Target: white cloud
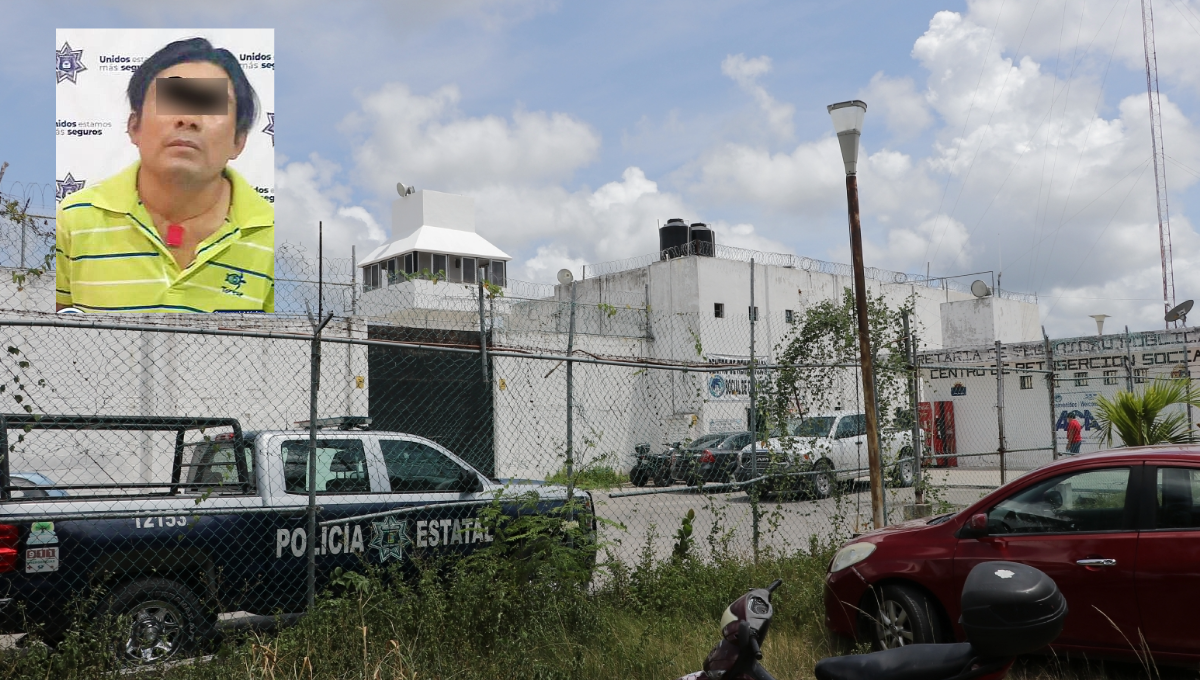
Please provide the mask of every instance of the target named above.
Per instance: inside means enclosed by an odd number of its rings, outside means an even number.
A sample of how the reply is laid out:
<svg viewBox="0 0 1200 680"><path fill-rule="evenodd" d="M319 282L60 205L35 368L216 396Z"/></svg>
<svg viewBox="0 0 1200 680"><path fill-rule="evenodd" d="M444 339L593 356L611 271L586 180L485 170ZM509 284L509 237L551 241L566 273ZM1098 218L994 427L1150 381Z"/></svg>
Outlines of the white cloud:
<svg viewBox="0 0 1200 680"><path fill-rule="evenodd" d="M357 246L357 253L360 259L385 240L386 234L371 214L363 207L351 204L351 192L349 188L336 182L335 177L340 173L341 167L313 153L307 161L286 162L276 168L276 246L287 244L300 246L310 254L317 253L318 222L322 222L324 234L324 250L328 258L349 258L351 245Z"/></svg>
<svg viewBox="0 0 1200 680"><path fill-rule="evenodd" d="M932 116L924 97L917 92L912 78L890 78L879 72L874 75L866 88L860 92L860 98L867 102L872 114L881 111L890 132L899 140L909 139L924 131L932 122Z"/></svg>
<svg viewBox="0 0 1200 680"><path fill-rule="evenodd" d="M722 73L733 80L742 90L751 95L766 117L769 130L781 139L789 139L793 138L793 117L795 109L793 105L781 103L774 99L757 80L771 71L771 60L767 55L747 60L744 54L728 55L721 64Z"/></svg>
<svg viewBox="0 0 1200 680"><path fill-rule="evenodd" d="M355 177L380 196L390 195L396 182L453 191L484 185L524 185L567 181L575 170L591 162L599 149L600 137L590 126L565 114L514 110L511 120L497 116L465 117L456 109L461 96L457 87L448 84L428 95L413 94L404 84L391 83L360 97L360 109L344 118L340 128L354 140Z"/></svg>
<svg viewBox="0 0 1200 680"><path fill-rule="evenodd" d="M595 189L567 187L573 173L596 157L601 139L588 125L562 113L515 111L510 120L492 115L473 117L458 112L459 90L447 85L425 96L412 93L405 85L392 83L359 97L360 109L345 117L340 129L351 138L355 163L351 174L372 190L386 211L397 180L420 187L460 193L476 200L477 232L514 256L510 277L551 282L558 269L643 255L658 250L657 225L671 217L703 221L699 211L677 194L665 192L637 166L626 167L619 178ZM751 248L785 249L782 244L762 238L750 224L729 225L714 221L719 241ZM324 210L345 220L365 216L364 209L343 205L337 210ZM327 204L336 205L336 187L329 186ZM362 237L378 235L367 228ZM308 171L318 176L319 167Z"/></svg>
<svg viewBox="0 0 1200 680"><path fill-rule="evenodd" d="M970 266L970 258L976 249L972 247L966 227L962 222L944 215L938 215L924 220L912 227L897 227L887 232L885 248L868 241L864 243L864 259L874 265L907 272L925 272L926 258L932 242L940 241L942 250L941 262L945 263L944 270L959 272L964 271ZM848 246L842 253L848 257L849 251Z"/></svg>
<svg viewBox="0 0 1200 680"><path fill-rule="evenodd" d="M557 272L562 269L569 269L577 279L582 277L584 268L588 263L586 259L570 256L565 245L559 244L538 246L534 256L519 264L514 273L519 270L522 274L521 279L542 282L555 282Z"/></svg>

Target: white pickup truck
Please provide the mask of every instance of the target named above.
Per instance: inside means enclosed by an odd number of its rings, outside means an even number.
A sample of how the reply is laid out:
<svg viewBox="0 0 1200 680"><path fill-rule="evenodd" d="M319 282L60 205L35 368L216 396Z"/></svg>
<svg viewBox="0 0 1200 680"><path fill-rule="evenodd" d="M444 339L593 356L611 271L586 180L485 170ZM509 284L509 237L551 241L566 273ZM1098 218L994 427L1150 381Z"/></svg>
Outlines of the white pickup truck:
<svg viewBox="0 0 1200 680"><path fill-rule="evenodd" d="M757 453L757 466L751 456L752 445L745 447L739 455L736 477L738 481L747 481L757 476L786 475L763 487L774 490L786 487L793 491L805 491L818 498L826 498L832 494L838 482L851 481L869 475L865 413L833 412L813 415L788 422L785 435L772 437L764 443L760 441L753 448ZM916 477L911 432L885 431L882 435L882 468L894 486L911 486Z"/></svg>

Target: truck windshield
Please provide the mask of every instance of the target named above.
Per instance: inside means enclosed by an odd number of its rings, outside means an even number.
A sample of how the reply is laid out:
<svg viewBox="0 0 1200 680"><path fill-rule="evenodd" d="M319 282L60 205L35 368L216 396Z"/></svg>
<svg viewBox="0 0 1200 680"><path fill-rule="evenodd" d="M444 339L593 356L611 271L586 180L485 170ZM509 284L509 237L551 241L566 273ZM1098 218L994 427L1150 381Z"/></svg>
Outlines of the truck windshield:
<svg viewBox="0 0 1200 680"><path fill-rule="evenodd" d="M824 416L822 417L811 417L795 422L791 423L791 435L798 437L828 437L835 418L832 416Z"/></svg>
<svg viewBox="0 0 1200 680"><path fill-rule="evenodd" d="M248 442L242 445L249 479L241 480L237 471L235 447L233 441L203 441L185 445L184 461L188 461L186 477L188 482L200 485L239 485L243 482L254 483L253 459L251 452L252 445Z"/></svg>

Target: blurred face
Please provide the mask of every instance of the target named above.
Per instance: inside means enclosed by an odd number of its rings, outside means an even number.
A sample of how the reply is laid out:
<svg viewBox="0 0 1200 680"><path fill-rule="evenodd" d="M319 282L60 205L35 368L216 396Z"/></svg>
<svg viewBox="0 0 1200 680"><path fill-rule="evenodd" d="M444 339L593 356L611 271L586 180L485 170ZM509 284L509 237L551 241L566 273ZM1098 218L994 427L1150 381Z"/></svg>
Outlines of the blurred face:
<svg viewBox="0 0 1200 680"><path fill-rule="evenodd" d="M232 83L221 66L208 62L189 62L175 65L159 73L148 89L140 116L131 113L128 128L130 138L138 148L143 167L150 172L188 183L210 181L219 176L228 162L240 154L246 142L245 136L236 137L236 104ZM224 114L191 114L180 112L180 106L164 106L165 98L160 101L158 79L187 78L220 79L227 89L228 108Z"/></svg>

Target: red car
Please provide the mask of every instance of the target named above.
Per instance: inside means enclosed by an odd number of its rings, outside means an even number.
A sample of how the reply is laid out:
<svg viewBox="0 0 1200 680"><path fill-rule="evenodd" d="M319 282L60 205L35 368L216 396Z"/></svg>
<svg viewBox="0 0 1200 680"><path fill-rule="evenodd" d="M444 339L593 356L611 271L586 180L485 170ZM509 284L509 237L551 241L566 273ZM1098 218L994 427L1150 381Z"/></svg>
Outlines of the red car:
<svg viewBox="0 0 1200 680"><path fill-rule="evenodd" d="M974 565L985 560L1009 560L1034 566L1054 578L1068 602L1069 614L1054 649L1098 657L1133 657L1134 646L1141 650L1140 635L1157 661L1193 664L1200 660L1200 447L1174 445L1098 452L1064 459L1029 473L995 491L960 513L905 523L864 534L843 546L830 563L825 594L826 624L836 634L886 648L916 643L964 641L958 600L966 577Z"/></svg>

